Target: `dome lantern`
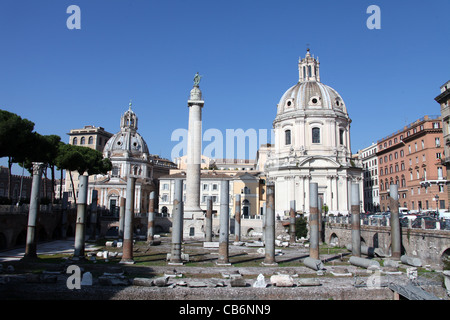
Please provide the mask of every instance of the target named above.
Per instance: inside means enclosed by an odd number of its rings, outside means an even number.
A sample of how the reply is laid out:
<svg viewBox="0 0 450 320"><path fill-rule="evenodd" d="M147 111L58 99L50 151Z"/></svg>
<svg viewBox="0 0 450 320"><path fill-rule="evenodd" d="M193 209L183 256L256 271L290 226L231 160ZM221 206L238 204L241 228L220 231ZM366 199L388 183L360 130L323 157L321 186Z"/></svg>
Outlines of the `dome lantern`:
<svg viewBox="0 0 450 320"><path fill-rule="evenodd" d="M129 107L129 109L122 115L121 120L121 126L120 124L121 129L131 129L134 131L136 131L138 127L137 128L137 123L138 119L136 115L131 108L132 104L130 100Z"/></svg>
<svg viewBox="0 0 450 320"><path fill-rule="evenodd" d="M299 80L300 82L309 81L316 81L320 82L320 77L319 66L320 64L317 57L317 61L313 56L312 58L310 54L310 50L308 47L307 52L307 53L304 59L299 58Z"/></svg>

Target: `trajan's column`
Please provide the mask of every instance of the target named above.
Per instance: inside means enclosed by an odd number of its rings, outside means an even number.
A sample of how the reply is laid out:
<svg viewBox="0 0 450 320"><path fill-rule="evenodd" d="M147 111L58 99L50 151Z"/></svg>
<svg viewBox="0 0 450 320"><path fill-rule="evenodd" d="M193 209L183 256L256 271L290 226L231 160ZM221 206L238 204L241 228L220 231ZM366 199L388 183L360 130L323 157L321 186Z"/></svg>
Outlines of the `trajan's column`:
<svg viewBox="0 0 450 320"><path fill-rule="evenodd" d="M203 212L200 206L200 185L201 163L202 141L202 110L204 103L199 85L201 76L197 73L194 78L194 86L190 93L190 97L188 101L189 113L188 135L187 148L187 160L186 183L186 198L184 210L184 221L183 236L191 238L199 238L203 239L205 236L205 232L204 228L205 220Z"/></svg>

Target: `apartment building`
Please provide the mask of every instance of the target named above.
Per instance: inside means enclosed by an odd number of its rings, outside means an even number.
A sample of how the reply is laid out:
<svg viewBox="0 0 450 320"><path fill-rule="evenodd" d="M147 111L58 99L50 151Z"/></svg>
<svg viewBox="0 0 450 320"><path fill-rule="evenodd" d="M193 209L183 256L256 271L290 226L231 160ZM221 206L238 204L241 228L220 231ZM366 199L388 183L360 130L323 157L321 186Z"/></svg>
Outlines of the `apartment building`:
<svg viewBox="0 0 450 320"><path fill-rule="evenodd" d="M379 184L380 190L380 205L381 211L389 211L389 193L391 184L397 184L399 188L399 200L400 206L416 212L428 210L444 209L448 207L448 199L446 181L446 170L441 161L444 153L443 144L442 122L440 116L424 116L400 130L382 139L377 142L378 150L376 154L378 158Z"/></svg>
<svg viewBox="0 0 450 320"><path fill-rule="evenodd" d="M380 204L378 168L377 148L377 144L373 143L372 145L363 149L358 151L358 159L361 160L363 167L363 207L365 212L380 212Z"/></svg>
<svg viewBox="0 0 450 320"><path fill-rule="evenodd" d="M447 181L450 181L450 169L449 171L450 163L450 81L448 81L440 87L440 94L434 100L440 104L442 121L443 127L443 141L442 141L444 148L444 152L445 156L441 159L443 164L446 168L447 174ZM448 193L449 192L450 188L447 188ZM446 196L450 199L450 195Z"/></svg>

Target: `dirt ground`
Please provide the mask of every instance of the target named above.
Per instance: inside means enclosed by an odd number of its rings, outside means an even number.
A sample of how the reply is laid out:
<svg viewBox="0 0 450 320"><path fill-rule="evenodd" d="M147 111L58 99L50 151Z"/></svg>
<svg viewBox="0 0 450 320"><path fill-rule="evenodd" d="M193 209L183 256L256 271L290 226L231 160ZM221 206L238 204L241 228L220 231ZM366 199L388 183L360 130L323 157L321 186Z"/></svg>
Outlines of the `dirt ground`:
<svg viewBox="0 0 450 320"><path fill-rule="evenodd" d="M278 265L268 266L263 264L265 256L263 247L248 246L249 240L239 244L229 243L229 257L230 265L217 265L218 248L204 248L201 241L185 241L182 246L183 256L189 259L181 265L170 265L167 260L167 254L171 252L171 238L163 235L154 245L149 245L144 241L136 241L133 247L134 264L120 264L122 248L115 246L106 246L103 241L87 251L86 260L74 261L69 254L41 255L37 261L12 261L2 263L0 275L0 300L168 300L180 303L197 300L235 301L350 300L393 300L396 294L390 289L390 284L405 285L411 282L440 299L448 299L443 284L443 276L439 270L427 270L418 267L418 278L410 281L406 273L408 266L400 264L398 268L384 267L382 258L373 258L381 263L381 270L370 270L352 265L348 261L352 253L344 248L335 248L322 245L320 249L320 257L324 265L324 270L317 271L305 266L302 261L309 256L309 249L302 244L286 247L277 247L275 259ZM92 284L82 284L80 288L69 288L68 283L72 274L67 272L69 266L78 266L83 275L88 272L92 275ZM284 287L277 286L271 283L271 276L287 274L292 281L292 286ZM253 287L259 275L263 275L266 287ZM167 281L162 285L155 285L157 279ZM241 278L239 286L232 279Z"/></svg>

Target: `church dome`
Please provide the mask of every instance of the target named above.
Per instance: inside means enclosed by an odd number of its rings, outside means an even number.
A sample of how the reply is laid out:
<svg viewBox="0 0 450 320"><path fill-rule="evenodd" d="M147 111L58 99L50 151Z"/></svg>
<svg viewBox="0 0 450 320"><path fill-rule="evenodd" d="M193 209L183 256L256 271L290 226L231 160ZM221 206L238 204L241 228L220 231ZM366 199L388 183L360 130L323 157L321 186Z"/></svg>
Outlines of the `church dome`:
<svg viewBox="0 0 450 320"><path fill-rule="evenodd" d="M121 130L110 138L105 145L103 152L106 157L126 155L136 157L147 157L149 153L148 147L145 141L137 131L137 125L138 119L135 113L131 109L131 102L129 108L121 117Z"/></svg>
<svg viewBox="0 0 450 320"><path fill-rule="evenodd" d="M277 110L277 116L286 113L298 110L329 110L338 112L347 117L347 112L345 104L342 98L336 90L320 82L319 61L311 56L308 48L308 51L305 58L299 60L299 82L287 90L282 96L279 102Z"/></svg>

